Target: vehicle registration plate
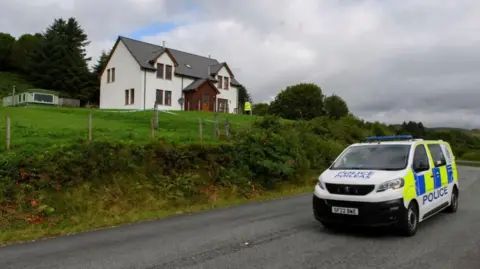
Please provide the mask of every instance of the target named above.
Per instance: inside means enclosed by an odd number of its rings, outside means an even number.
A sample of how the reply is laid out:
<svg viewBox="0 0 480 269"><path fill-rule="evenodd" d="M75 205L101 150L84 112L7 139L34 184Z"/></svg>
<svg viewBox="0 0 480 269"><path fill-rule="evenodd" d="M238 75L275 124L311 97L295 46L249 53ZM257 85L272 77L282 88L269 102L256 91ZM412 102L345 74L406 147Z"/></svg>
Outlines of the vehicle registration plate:
<svg viewBox="0 0 480 269"><path fill-rule="evenodd" d="M332 209L332 213L338 214L353 215L358 215L359 213L357 208L351 208L337 207L333 206Z"/></svg>

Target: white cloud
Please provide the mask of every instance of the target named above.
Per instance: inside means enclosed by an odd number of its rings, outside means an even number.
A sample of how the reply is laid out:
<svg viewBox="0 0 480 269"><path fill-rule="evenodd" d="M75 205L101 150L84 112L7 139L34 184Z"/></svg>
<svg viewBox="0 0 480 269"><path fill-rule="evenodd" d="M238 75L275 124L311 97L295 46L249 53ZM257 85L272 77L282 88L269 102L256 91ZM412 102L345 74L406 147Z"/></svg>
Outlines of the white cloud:
<svg viewBox="0 0 480 269"><path fill-rule="evenodd" d="M327 94L334 93L344 97L355 114L370 120L379 120L387 122L400 122L404 120L422 120L427 125L480 126L480 118L475 118L480 109L475 100L479 100L480 70L480 39L479 33L480 2L473 0L458 1L416 0L395 1L343 0L336 1L326 0L258 0L252 1L214 0L194 2L197 9L187 9L189 0L166 0L36 1L34 9L25 1L5 0L0 3L0 27L17 35L24 32L40 31L56 17L73 15L78 18L93 41L89 51L97 56L102 49L109 49L118 34L128 34L156 23L167 22L181 23L180 27L166 33L143 37L144 40L160 44L164 39L168 46L204 55L210 54L220 61L227 61L240 81L246 85L256 101L269 101L281 89L301 81L311 81L319 84Z"/></svg>

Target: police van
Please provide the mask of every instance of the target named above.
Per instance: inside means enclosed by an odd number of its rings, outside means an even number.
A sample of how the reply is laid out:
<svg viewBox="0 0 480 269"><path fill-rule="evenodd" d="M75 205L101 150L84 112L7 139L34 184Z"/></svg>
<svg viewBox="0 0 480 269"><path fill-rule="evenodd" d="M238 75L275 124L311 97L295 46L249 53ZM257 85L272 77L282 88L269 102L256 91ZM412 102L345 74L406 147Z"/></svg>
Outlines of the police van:
<svg viewBox="0 0 480 269"><path fill-rule="evenodd" d="M459 187L457 168L450 144L444 141L415 139L407 134L400 136L385 136L367 137L364 142L349 145L320 176L314 190L313 199L313 216L327 228L339 225L381 226L392 225L398 228L406 236L412 236L416 234L419 223L441 211L456 212L458 207Z"/></svg>

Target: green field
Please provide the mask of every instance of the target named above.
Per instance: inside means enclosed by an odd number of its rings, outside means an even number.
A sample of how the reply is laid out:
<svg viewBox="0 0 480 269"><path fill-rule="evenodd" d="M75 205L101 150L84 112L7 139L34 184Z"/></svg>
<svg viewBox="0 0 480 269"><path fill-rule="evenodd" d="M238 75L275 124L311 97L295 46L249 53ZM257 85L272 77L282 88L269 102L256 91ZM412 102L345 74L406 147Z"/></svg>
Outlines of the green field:
<svg viewBox="0 0 480 269"><path fill-rule="evenodd" d="M11 122L11 150L36 150L56 145L87 141L88 133L89 114L92 113L92 140L134 142L148 142L151 138L150 120L154 117L154 111L140 111L132 112L101 110L93 110L81 108L12 107L0 107L0 138L2 142L1 152L5 150L6 132L6 116L9 115ZM203 141L208 142L219 141L214 138L214 126L213 121L216 113L200 112L172 111L174 112L159 112L159 128L155 133L155 139L164 139L168 141L181 143L199 141L199 120L201 117L203 124ZM219 133L224 136L226 119L230 120L230 129L234 131L240 128L247 128L254 121L256 117L244 115L238 115L218 113Z"/></svg>

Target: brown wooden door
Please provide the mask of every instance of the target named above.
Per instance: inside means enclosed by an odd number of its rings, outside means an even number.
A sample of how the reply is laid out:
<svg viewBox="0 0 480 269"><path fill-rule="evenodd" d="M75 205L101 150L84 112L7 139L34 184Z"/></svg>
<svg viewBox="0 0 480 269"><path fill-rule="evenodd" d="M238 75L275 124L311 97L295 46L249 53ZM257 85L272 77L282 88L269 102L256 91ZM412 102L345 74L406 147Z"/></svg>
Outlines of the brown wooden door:
<svg viewBox="0 0 480 269"><path fill-rule="evenodd" d="M205 111L210 111L210 96L208 94L204 93L202 97L203 101L202 99L202 110Z"/></svg>

